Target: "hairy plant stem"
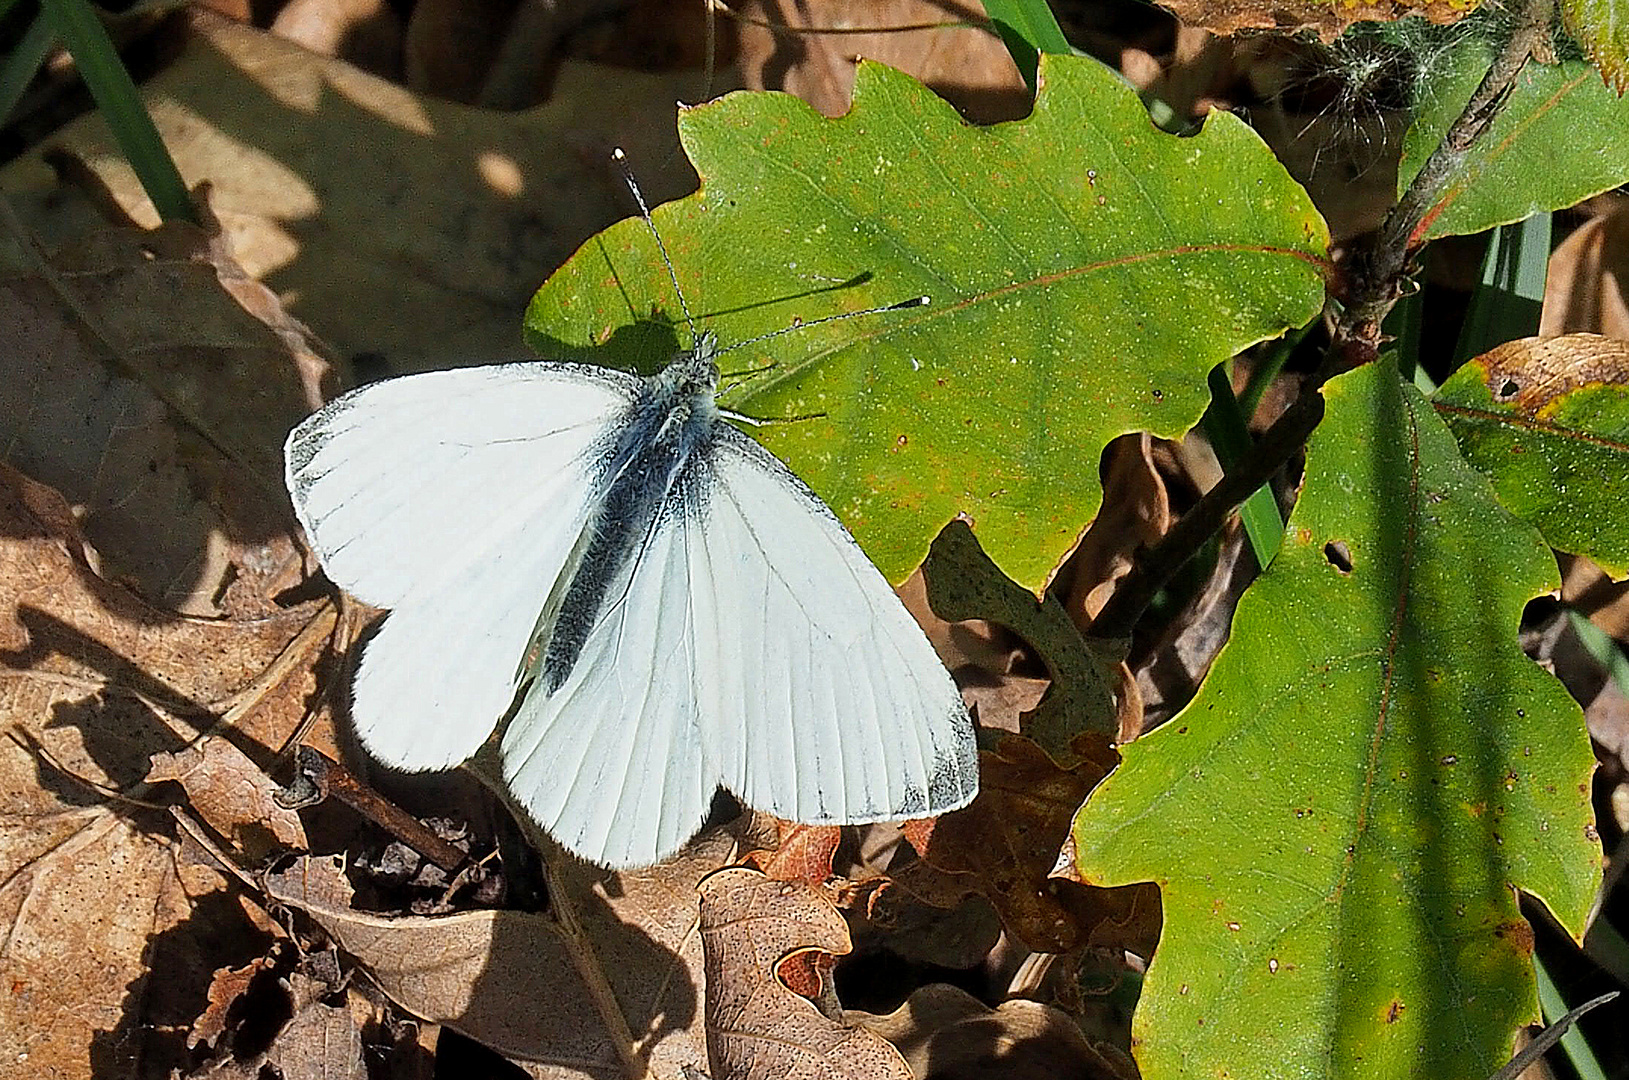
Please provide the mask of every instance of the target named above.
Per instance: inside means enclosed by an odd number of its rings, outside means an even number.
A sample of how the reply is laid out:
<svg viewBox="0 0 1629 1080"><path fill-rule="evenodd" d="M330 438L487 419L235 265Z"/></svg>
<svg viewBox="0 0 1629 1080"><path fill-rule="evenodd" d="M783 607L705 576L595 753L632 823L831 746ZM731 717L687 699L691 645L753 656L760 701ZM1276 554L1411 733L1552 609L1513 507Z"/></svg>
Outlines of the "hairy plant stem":
<svg viewBox="0 0 1629 1080"><path fill-rule="evenodd" d="M1486 132L1508 98L1515 80L1530 57L1547 53L1554 0L1525 0L1519 9L1517 24L1468 102L1368 244L1344 266L1344 289L1332 288L1344 302L1334 313L1331 341L1322 362L1297 397L1250 451L1154 545L1147 549L1093 621L1087 633L1098 638L1127 638L1155 595L1212 536L1216 535L1241 503L1295 457L1325 415L1321 385L1335 375L1378 359L1383 342L1381 326L1389 310L1406 292L1412 265L1445 189L1462 171L1470 150Z"/></svg>
<svg viewBox="0 0 1629 1080"><path fill-rule="evenodd" d="M1468 154L1500 112L1527 60L1535 54L1547 53L1554 0L1525 0L1518 10L1516 26L1457 119L1450 126L1367 247L1353 258L1344 310L1336 321L1330 350L1312 388L1334 375L1372 360L1380 354L1382 321L1403 293L1413 259L1422 245L1445 188L1462 173Z"/></svg>

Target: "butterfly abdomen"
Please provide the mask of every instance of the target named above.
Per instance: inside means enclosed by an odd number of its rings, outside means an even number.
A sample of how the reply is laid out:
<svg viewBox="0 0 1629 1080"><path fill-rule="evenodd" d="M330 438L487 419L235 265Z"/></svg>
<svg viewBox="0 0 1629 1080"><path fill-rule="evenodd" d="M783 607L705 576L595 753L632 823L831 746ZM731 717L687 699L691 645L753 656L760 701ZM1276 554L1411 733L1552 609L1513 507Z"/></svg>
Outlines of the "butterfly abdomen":
<svg viewBox="0 0 1629 1080"><path fill-rule="evenodd" d="M706 498L706 485L701 468L717 416L711 379L691 379L692 369L683 367L694 355L687 352L660 374L644 381L625 423L616 428L604 452L601 494L580 544L581 558L567 571L570 575L555 623L549 631L539 675L547 692L558 690L570 675L590 633L612 605L618 604L657 524L668 514L685 512L687 503Z"/></svg>

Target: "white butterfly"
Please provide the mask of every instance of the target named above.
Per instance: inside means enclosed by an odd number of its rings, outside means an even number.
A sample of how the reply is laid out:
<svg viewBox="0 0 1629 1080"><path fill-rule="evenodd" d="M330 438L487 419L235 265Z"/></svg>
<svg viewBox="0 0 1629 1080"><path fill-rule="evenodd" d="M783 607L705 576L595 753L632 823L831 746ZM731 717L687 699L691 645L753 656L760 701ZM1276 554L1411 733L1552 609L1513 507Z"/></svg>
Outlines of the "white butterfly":
<svg viewBox="0 0 1629 1080"><path fill-rule="evenodd" d="M347 393L293 428L285 447L286 481L297 515L330 579L363 600L392 610L360 659L350 713L363 746L385 765L414 771L450 768L471 756L507 715L501 746L504 776L516 800L560 842L587 860L620 868L656 862L675 852L700 824L720 783L751 806L792 822L846 824L928 817L966 806L978 791L972 722L956 687L911 616L828 507L781 462L730 423L715 406L717 345L709 331L649 379L581 364L537 362L435 372L387 380Z"/></svg>

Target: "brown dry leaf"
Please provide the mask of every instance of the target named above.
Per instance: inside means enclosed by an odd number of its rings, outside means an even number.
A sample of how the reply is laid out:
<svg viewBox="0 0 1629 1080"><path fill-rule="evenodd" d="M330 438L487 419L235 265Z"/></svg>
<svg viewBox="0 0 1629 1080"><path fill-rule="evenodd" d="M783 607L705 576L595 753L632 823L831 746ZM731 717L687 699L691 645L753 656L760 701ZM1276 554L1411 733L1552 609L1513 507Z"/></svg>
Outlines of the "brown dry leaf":
<svg viewBox="0 0 1629 1080"><path fill-rule="evenodd" d="M1604 203L1610 209L1583 224L1559 244L1549 260L1538 336L1547 337L1579 332L1596 333L1618 339L1629 339L1629 232L1629 203L1621 200Z"/></svg>
<svg viewBox="0 0 1629 1080"><path fill-rule="evenodd" d="M555 920L545 914L480 909L439 917L388 917L361 912L281 889L279 881L267 881L273 896L312 917L345 952L362 964L377 985L408 1012L462 1032L504 1055L554 1065L561 1076L611 1076L619 1071L617 1056L570 961ZM323 860L305 860L308 875L323 865Z"/></svg>
<svg viewBox="0 0 1629 1080"><path fill-rule="evenodd" d="M574 962L559 923L552 915L509 911L475 911L429 918L390 918L351 910L349 888L331 859L307 859L266 881L271 894L314 917L393 1000L413 1015L446 1025L526 1065L535 1077L620 1077L620 1060ZM685 1066L705 1068L706 1052L701 1021L702 944L697 928L695 887L736 849L739 837L729 830L711 830L673 861L644 870L609 874L573 860L567 871L574 904L590 949L616 995L639 1057L658 1075L676 1075Z"/></svg>
<svg viewBox="0 0 1629 1080"><path fill-rule="evenodd" d="M731 6L740 14L738 64L746 87L792 92L829 117L848 112L858 57L876 60L906 72L933 89L977 124L1021 118L1030 112L1031 98L1011 57L997 33L984 27L986 16L978 0L827 0L815 3L780 0L751 0Z"/></svg>
<svg viewBox="0 0 1629 1080"><path fill-rule="evenodd" d="M1009 933L1033 952L1067 952L1084 945L1117 945L1148 955L1158 931L1157 902L1151 885L1104 890L1050 877L1080 804L1118 759L1103 736L1087 734L1075 740L1080 763L1069 769L1060 768L1042 749L1021 736L1003 736L996 750L980 753L981 791L969 808L939 817L921 861L895 874L896 883L942 907L952 907L968 894L984 894L997 909Z"/></svg>
<svg viewBox="0 0 1629 1080"><path fill-rule="evenodd" d="M1063 604L1078 626L1087 626L1107 601L1119 579L1130 572L1137 551L1158 541L1171 526L1169 493L1152 460L1152 439L1144 433L1116 438L1104 451L1104 495L1100 511L1069 559L1067 589Z"/></svg>
<svg viewBox="0 0 1629 1080"><path fill-rule="evenodd" d="M1137 1074L1130 1062L1096 1052L1070 1017L1061 1010L1039 1002L1021 999L1008 1000L993 1010L963 990L944 984L931 984L915 990L901 1007L886 1016L852 1012L848 1016L896 1046L917 1078L939 1080L1055 1080L1059 1077L1132 1079Z"/></svg>
<svg viewBox="0 0 1629 1080"><path fill-rule="evenodd" d="M730 867L711 874L701 882L701 935L705 950L707 1039L712 1075L737 1080L798 1080L849 1077L871 1080L911 1080L911 1072L897 1051L879 1036L829 1019L776 979L777 970L789 956L810 950L840 956L851 949L847 928L840 914L820 893L805 885L773 880L750 868Z"/></svg>
<svg viewBox="0 0 1629 1080"><path fill-rule="evenodd" d="M206 235L193 226L173 225L155 232L103 229L60 250L25 277L0 282L0 435L10 463L69 497L107 575L133 578L147 595L180 612L253 616L276 610L269 596L297 576L299 558L289 538L290 520L281 482L281 443L286 430L318 400L316 384L324 367L314 341Z"/></svg>
<svg viewBox="0 0 1629 1080"><path fill-rule="evenodd" d="M207 993L208 1005L192 1026L187 1038L188 1048L202 1044L213 1046L227 1027L228 1013L234 1003L243 997L257 977L273 965L272 957L256 957L247 964L236 968L224 967L217 970L210 981Z"/></svg>
<svg viewBox="0 0 1629 1080"><path fill-rule="evenodd" d="M21 750L0 759L10 812L52 814L65 807L100 803L106 792L126 790L143 781L153 754L181 749L210 727L229 704L240 749L265 751L280 744L297 721L313 685L301 665L281 655L307 625L311 612L298 610L272 617L240 622L196 619L162 612L91 572L68 504L55 492L0 464L0 711L17 737L33 744L43 757ZM269 671L289 674L264 686L256 681ZM57 772L48 785L38 770L44 767Z"/></svg>
<svg viewBox="0 0 1629 1080"><path fill-rule="evenodd" d="M239 1005L230 1034L219 1044L222 1052L187 1075L187 1080L257 1080L268 1075L293 1080L316 1078L339 1080L366 1080L368 1056L379 1062L384 1017L378 1006L352 984L340 989L328 978L317 978L303 969L277 973L277 958L270 955L237 972L220 972L211 988L211 1011L198 1021L194 1034L213 1018L223 1031L226 1011L236 1000ZM312 969L322 971L327 954L316 954ZM408 1074L399 1067L380 1074L403 1078ZM217 1004L215 990L237 994ZM364 1035L373 1032L372 1046L365 1045Z"/></svg>
<svg viewBox="0 0 1629 1080"><path fill-rule="evenodd" d="M298 673L244 695L298 634L309 615L295 614L243 623L184 618L158 610L92 574L68 504L55 492L0 464L0 710L8 736L0 745L0 876L0 976L10 991L0 997L0 1061L28 1061L31 1075L161 1077L187 1062L183 1033L204 1008L212 971L261 953L260 936L228 893L214 863L195 864L202 854L171 839L169 816L129 800L141 796L152 754L183 749L233 701L240 745L265 747L290 731L311 685Z"/></svg>
<svg viewBox="0 0 1629 1080"><path fill-rule="evenodd" d="M0 955L0 1060L26 1076L162 1078L188 1061L184 1036L222 952L253 951L234 939L241 919L228 899L223 878L210 868L184 864L173 845L104 807L86 806L45 816L4 813L5 839L0 844L0 939L6 943Z"/></svg>
<svg viewBox="0 0 1629 1080"><path fill-rule="evenodd" d="M213 184L212 203L247 274L270 285L292 312L345 355L379 353L399 372L525 358L520 316L536 287L590 235L629 212L626 187L608 160L611 147L623 145L654 202L693 191L696 178L677 149L674 101L698 89L695 74L652 75L576 63L562 67L552 102L521 113L494 113L422 97L336 60L323 59L269 34L198 13L179 57L142 87L144 99L184 178ZM86 232L86 205L66 193L39 150L0 169L0 189L12 196L25 220L51 242ZM90 114L59 132L50 144L83 159L138 221L152 225L156 217L100 117Z"/></svg>
<svg viewBox="0 0 1629 1080"><path fill-rule="evenodd" d="M350 912L354 889L345 874L343 857L336 855L321 856L303 856L278 869L271 870L261 875L260 879L267 895L299 909L314 912Z"/></svg>
<svg viewBox="0 0 1629 1080"><path fill-rule="evenodd" d="M801 881L817 887L833 875L832 860L842 836L842 827L809 825L777 820L778 844L774 852L754 853L752 860L767 876L780 880Z"/></svg>
<svg viewBox="0 0 1629 1080"><path fill-rule="evenodd" d="M1230 34L1249 29L1274 29L1287 33L1312 30L1325 42L1331 41L1354 23L1362 21L1393 21L1410 16L1421 16L1434 23L1444 24L1456 22L1476 7L1475 0L1297 0L1265 3L1260 0L1162 0L1161 6L1171 10L1183 23L1221 34Z"/></svg>
<svg viewBox="0 0 1629 1080"><path fill-rule="evenodd" d="M252 865L274 852L307 850L305 833L298 814L279 805L272 797L281 787L227 738L208 737L180 750L155 754L145 781L151 784L171 779L183 785L191 808L218 834L229 839Z"/></svg>
<svg viewBox="0 0 1629 1080"><path fill-rule="evenodd" d="M976 895L967 896L948 911L886 880L862 883L871 886L865 894L867 922L856 924L857 949L863 953L872 942L860 933L875 931L877 943L890 954L907 961L964 971L992 963L991 950L998 948L1002 931L999 915L987 899Z"/></svg>
<svg viewBox="0 0 1629 1080"><path fill-rule="evenodd" d="M362 1034L349 1000L344 1005L329 1005L322 1000L329 992L329 987L296 971L288 979L288 993L294 1008L294 1015L273 1040L264 1062L274 1070L274 1075L286 1078L319 1078L323 1080L368 1080L369 1074L364 1058Z"/></svg>

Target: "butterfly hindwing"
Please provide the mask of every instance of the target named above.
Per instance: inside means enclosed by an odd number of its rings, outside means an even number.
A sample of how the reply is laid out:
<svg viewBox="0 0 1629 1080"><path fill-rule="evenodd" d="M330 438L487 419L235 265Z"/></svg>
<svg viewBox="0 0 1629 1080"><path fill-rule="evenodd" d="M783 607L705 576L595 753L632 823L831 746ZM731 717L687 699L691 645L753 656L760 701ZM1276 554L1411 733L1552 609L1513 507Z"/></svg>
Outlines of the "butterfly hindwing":
<svg viewBox="0 0 1629 1080"><path fill-rule="evenodd" d="M666 506L644 535L638 553L620 569L564 683L551 693L540 679L530 684L503 737L502 750L506 782L531 816L565 846L594 861L618 867L650 864L671 855L700 825L718 783L717 766L705 758L694 692L699 647L691 627L685 520ZM725 663L725 658L708 656L704 664Z"/></svg>
<svg viewBox="0 0 1629 1080"><path fill-rule="evenodd" d="M977 758L969 716L955 685L910 614L828 507L774 456L736 429L721 423L708 464L711 474L702 520L692 522L689 555L690 602L697 644L721 659L700 669L696 682L703 737L724 785L752 806L786 819L809 823L857 823L931 816L967 805L977 791Z"/></svg>

